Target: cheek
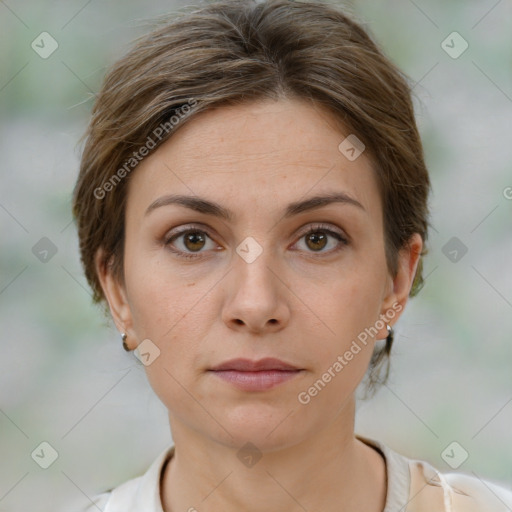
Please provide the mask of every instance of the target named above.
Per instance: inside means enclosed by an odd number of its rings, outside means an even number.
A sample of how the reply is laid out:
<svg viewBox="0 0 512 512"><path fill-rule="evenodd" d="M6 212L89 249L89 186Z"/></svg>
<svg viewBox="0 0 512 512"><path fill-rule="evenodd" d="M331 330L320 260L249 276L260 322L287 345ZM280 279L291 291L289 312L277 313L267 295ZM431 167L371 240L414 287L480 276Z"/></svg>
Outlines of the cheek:
<svg viewBox="0 0 512 512"><path fill-rule="evenodd" d="M154 383L164 382L164 386L172 385L172 379L166 384L170 377L166 370L170 372L182 382L185 377L184 369L197 366L197 358L201 350L200 343L207 333L213 311L209 305L212 293L210 279L192 280L165 261L165 255L148 253L140 254L134 251L126 260L125 275L129 298L134 330L138 341L149 339L157 346L160 353L157 364L146 367L148 375Z"/></svg>
<svg viewBox="0 0 512 512"><path fill-rule="evenodd" d="M345 340L356 336L367 327L374 324L379 317L383 292L386 278L386 271L383 261L376 261L376 258L367 258L363 256L346 267L332 278L329 288L323 291L324 296L328 297L320 311L329 312L332 324L336 326L336 334Z"/></svg>
<svg viewBox="0 0 512 512"><path fill-rule="evenodd" d="M133 322L135 331L140 339L147 338L154 339L157 344L180 320L187 313L187 292L183 289L187 284L181 284L183 280L166 264L161 250L149 251L143 251L141 247L128 243L126 252L125 267L125 276Z"/></svg>
<svg viewBox="0 0 512 512"><path fill-rule="evenodd" d="M315 370L306 384L301 388L298 402L304 406L303 415L312 418L320 411L330 410L333 417L339 412L355 390L365 375L374 349L373 333L368 329L375 324L378 317L380 304L376 297L375 286L371 282L354 277L349 280L345 280L330 288L329 299L324 301L319 310L321 317L329 327L328 334L313 347L309 347ZM326 328L322 325L322 331L327 332Z"/></svg>
<svg viewBox="0 0 512 512"><path fill-rule="evenodd" d="M377 262L378 258L361 256L334 275L327 285L318 288L314 311L323 321L321 328L327 335L323 337L323 343L319 344L312 355L318 361L316 378L329 383L330 392L322 393L323 397L320 402L329 396L334 400L343 396L357 385L366 371L373 351L376 332L373 328L380 317L381 297L386 275L384 260ZM331 373L321 378L329 368ZM334 379L331 374L337 375ZM342 360L337 360L340 355Z"/></svg>

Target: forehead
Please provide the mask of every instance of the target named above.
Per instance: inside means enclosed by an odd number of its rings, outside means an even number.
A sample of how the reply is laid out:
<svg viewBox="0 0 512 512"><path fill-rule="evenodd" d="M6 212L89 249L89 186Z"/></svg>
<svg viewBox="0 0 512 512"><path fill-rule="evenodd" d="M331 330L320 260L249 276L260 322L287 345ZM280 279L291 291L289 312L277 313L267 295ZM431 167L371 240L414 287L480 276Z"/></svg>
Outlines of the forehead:
<svg viewBox="0 0 512 512"><path fill-rule="evenodd" d="M357 199L369 213L380 216L380 198L371 161L364 152L354 160L349 159L338 147L350 134L331 113L317 105L303 100L267 100L215 108L196 115L138 165L131 178L128 193L128 209L142 215L142 210L164 194L186 194L206 197L216 202L229 205L230 210L246 211L250 205L252 212L258 207L278 211L282 205L322 193L344 192Z"/></svg>

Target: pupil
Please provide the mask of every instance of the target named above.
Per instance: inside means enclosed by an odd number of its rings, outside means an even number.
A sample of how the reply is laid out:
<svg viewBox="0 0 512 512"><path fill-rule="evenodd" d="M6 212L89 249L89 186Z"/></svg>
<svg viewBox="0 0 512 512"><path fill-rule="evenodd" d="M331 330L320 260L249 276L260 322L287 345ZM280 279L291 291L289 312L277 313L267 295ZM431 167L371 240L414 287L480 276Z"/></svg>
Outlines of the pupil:
<svg viewBox="0 0 512 512"><path fill-rule="evenodd" d="M201 234L197 233L191 233L187 235L186 240L187 242L191 242L192 245L199 244L201 244L201 242L204 242L203 236ZM202 247L190 247L187 243L187 247L190 249L199 249Z"/></svg>
<svg viewBox="0 0 512 512"><path fill-rule="evenodd" d="M322 240L324 241L323 245L321 242L321 247L319 247L320 249L324 247L325 247L325 241L326 237L325 234L321 234L319 235L316 233L309 235L309 240L314 242L313 243L313 244L317 244L317 243Z"/></svg>
<svg viewBox="0 0 512 512"><path fill-rule="evenodd" d="M191 233L187 235L186 239L187 245L189 249L200 249L203 242L204 244L204 239L202 235L196 232L197 233ZM322 249L325 245L326 236L323 234L314 233L310 234L308 240L317 246L312 249ZM199 247L190 247L188 243L189 241L193 246L199 244ZM320 247L317 247L319 243Z"/></svg>

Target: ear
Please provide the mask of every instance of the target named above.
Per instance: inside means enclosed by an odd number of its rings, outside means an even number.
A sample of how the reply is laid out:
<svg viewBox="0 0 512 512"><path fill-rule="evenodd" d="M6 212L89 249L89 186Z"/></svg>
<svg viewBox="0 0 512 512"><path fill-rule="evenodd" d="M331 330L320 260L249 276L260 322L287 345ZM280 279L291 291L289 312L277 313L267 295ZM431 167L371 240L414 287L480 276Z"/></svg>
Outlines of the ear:
<svg viewBox="0 0 512 512"><path fill-rule="evenodd" d="M387 292L383 300L380 318L391 326L398 320L406 306L413 283L423 247L423 242L421 237L418 233L414 233L406 246L399 251L398 260L398 268L397 275L393 278L390 274ZM386 338L388 334L386 326L377 336L382 339Z"/></svg>
<svg viewBox="0 0 512 512"><path fill-rule="evenodd" d="M95 260L96 271L113 319L120 333L126 333L128 336L126 343L130 346L130 340L135 340L134 336L132 315L127 296L125 285L113 274L112 267L109 263L104 263L104 252L101 247L96 253Z"/></svg>

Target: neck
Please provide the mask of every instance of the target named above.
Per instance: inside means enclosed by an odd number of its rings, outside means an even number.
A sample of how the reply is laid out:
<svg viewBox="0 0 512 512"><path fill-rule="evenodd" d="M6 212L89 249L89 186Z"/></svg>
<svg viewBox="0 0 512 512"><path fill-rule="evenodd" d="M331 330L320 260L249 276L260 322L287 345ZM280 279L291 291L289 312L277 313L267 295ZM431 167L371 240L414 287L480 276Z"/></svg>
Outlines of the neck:
<svg viewBox="0 0 512 512"><path fill-rule="evenodd" d="M164 512L191 511L212 512L225 511L268 512L268 510L286 510L291 512L309 510L354 512L362 510L369 512L383 512L386 496L386 470L384 460L378 452L355 438L354 433L354 421L355 405L352 400L340 413L334 422L321 431L290 447L263 452L261 459L254 464L244 465L237 456L240 445L228 446L206 437L176 421L171 421L175 452L163 475L161 493ZM347 421L347 415L351 416L351 421Z"/></svg>

